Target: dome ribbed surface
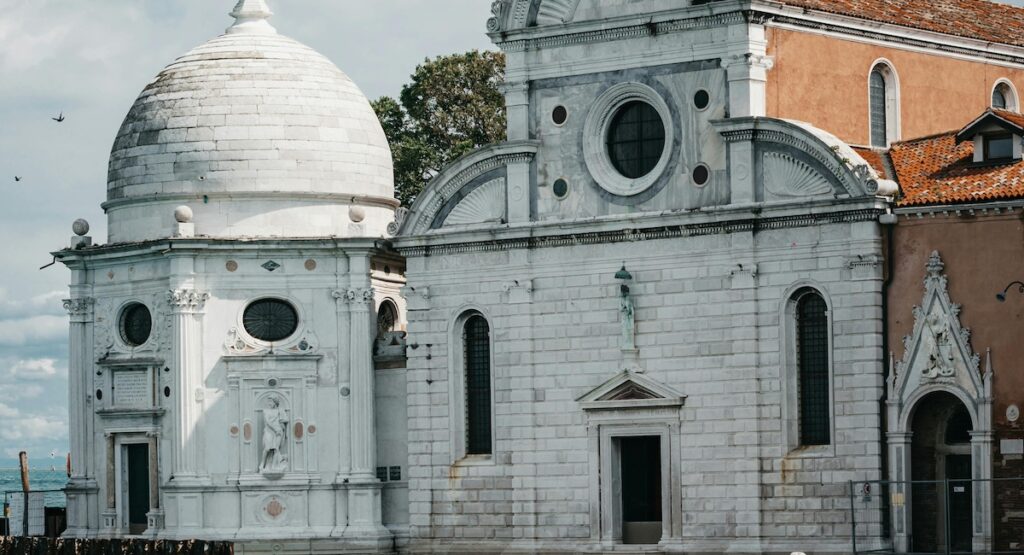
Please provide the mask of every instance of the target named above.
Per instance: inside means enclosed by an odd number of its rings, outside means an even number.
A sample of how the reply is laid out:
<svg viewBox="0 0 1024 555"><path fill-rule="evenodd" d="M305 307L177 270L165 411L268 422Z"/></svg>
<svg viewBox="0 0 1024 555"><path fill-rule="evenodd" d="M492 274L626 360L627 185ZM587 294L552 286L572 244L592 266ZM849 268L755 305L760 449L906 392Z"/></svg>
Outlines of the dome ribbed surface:
<svg viewBox="0 0 1024 555"><path fill-rule="evenodd" d="M108 177L108 200L120 205L136 198L150 202L164 195L177 197L243 193L294 192L305 198L330 198L342 195L394 198L392 161L387 139L368 101L356 85L329 60L301 43L276 34L238 33L222 35L192 50L167 67L139 96L120 129L111 153Z"/></svg>

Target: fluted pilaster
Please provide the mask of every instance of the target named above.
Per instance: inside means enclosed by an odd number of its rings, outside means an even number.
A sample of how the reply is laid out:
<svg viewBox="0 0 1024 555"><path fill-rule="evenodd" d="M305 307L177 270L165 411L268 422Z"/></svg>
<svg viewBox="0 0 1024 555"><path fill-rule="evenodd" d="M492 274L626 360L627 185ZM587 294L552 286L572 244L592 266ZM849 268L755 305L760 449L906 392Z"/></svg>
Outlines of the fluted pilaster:
<svg viewBox="0 0 1024 555"><path fill-rule="evenodd" d="M176 373L177 405L175 413L175 439L172 474L175 478L188 477L197 477L201 471L198 458L200 438L196 425L201 414L199 387L202 382L202 352L201 319L205 303L209 298L209 294L191 289L179 289L168 292L168 298L173 319L172 368Z"/></svg>
<svg viewBox="0 0 1024 555"><path fill-rule="evenodd" d="M350 389L351 461L351 472L354 479L360 481L375 481L374 387L374 381L372 357L371 312L370 308L374 300L373 289L352 288L345 292L344 301L348 303L350 312L349 336L350 340Z"/></svg>

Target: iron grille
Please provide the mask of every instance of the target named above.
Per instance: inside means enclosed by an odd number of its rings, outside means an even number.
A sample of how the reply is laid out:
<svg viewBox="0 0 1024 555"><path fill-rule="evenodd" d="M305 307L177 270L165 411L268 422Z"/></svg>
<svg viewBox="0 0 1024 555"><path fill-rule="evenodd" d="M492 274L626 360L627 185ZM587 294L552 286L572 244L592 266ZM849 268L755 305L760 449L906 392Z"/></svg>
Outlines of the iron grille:
<svg viewBox="0 0 1024 555"><path fill-rule="evenodd" d="M610 127L607 142L609 155L614 166L623 176L633 179L645 176L656 167L662 156L665 144L665 127L660 114L649 104L639 101L634 101L626 104L619 109Z"/></svg>
<svg viewBox="0 0 1024 555"><path fill-rule="evenodd" d="M296 310L287 302L276 299L261 299L250 304L245 310L243 316L243 325L247 333L259 340L270 342L282 341L294 334L298 326L298 316Z"/></svg>
<svg viewBox="0 0 1024 555"><path fill-rule="evenodd" d="M488 322L481 316L474 315L466 321L463 334L465 368L466 376L466 412L467 454L492 454L491 423L490 342Z"/></svg>
<svg viewBox="0 0 1024 555"><path fill-rule="evenodd" d="M887 86L884 75L877 69L870 74L870 105L871 127L871 138L872 146L881 147L886 147L888 144L888 139L887 130L888 126L886 104L887 90Z"/></svg>
<svg viewBox="0 0 1024 555"><path fill-rule="evenodd" d="M797 349L799 372L800 423L801 445L826 445L830 443L829 380L828 330L827 307L822 297L815 292L808 292L799 298L797 309Z"/></svg>

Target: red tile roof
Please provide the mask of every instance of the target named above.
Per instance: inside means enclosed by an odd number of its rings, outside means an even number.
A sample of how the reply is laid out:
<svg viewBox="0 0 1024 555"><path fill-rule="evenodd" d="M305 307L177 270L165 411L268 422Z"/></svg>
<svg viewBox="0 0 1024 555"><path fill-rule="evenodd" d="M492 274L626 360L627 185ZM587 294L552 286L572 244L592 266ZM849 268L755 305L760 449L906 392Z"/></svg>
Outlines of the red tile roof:
<svg viewBox="0 0 1024 555"><path fill-rule="evenodd" d="M781 4L934 32L1009 45L1024 46L1024 9L987 0L776 0Z"/></svg>
<svg viewBox="0 0 1024 555"><path fill-rule="evenodd" d="M964 203L1024 198L1024 161L985 165L973 163L974 144L970 141L956 143L957 132L952 132L894 144L889 151L889 157L902 193L898 206L910 206Z"/></svg>
<svg viewBox="0 0 1024 555"><path fill-rule="evenodd" d="M884 160L885 152L863 147L852 147L854 151L858 154L881 176L887 179L891 179Z"/></svg>

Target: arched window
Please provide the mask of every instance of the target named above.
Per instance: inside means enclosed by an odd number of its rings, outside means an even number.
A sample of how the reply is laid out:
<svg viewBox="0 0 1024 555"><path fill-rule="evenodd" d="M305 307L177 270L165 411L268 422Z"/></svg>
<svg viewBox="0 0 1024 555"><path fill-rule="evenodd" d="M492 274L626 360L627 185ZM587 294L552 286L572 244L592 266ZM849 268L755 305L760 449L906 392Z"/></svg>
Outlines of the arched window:
<svg viewBox="0 0 1024 555"><path fill-rule="evenodd" d="M991 107L995 109L1014 111L1018 111L1018 105L1017 96L1012 86L1005 80L1001 80L995 86L992 92Z"/></svg>
<svg viewBox="0 0 1024 555"><path fill-rule="evenodd" d="M824 300L818 292L810 289L799 291L796 303L796 347L795 352L798 371L799 429L800 444L804 446L827 445L831 442L830 403L828 308Z"/></svg>
<svg viewBox="0 0 1024 555"><path fill-rule="evenodd" d="M492 453L492 438L491 407L492 403L491 380L490 333L488 321L481 314L475 314L465 319L462 336L463 344L463 360L465 380L465 411L466 455L488 455Z"/></svg>
<svg viewBox="0 0 1024 555"><path fill-rule="evenodd" d="M895 73L891 66L883 62L878 62L872 69L869 76L869 103L870 139L872 147L886 148L899 138L899 96L898 85Z"/></svg>

